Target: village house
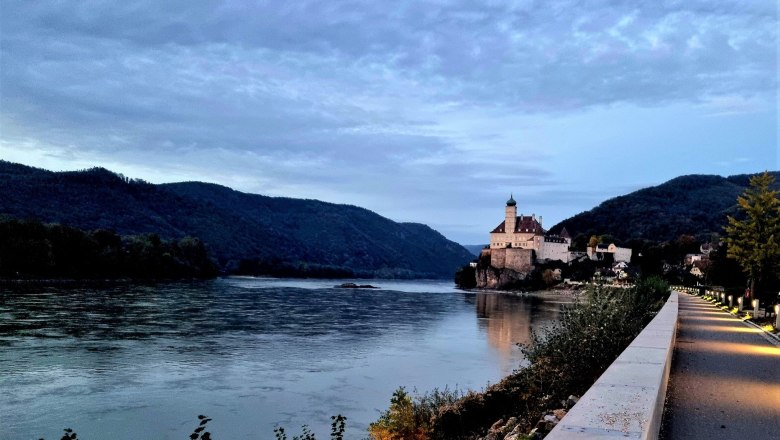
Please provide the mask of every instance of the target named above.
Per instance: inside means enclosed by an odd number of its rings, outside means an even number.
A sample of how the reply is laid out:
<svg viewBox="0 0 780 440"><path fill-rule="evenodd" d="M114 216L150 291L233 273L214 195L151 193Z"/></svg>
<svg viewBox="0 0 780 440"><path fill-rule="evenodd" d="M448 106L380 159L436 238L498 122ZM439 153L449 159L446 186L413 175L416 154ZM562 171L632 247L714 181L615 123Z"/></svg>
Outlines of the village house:
<svg viewBox="0 0 780 440"><path fill-rule="evenodd" d="M684 265L690 265L697 261L701 261L704 255L702 254L687 254L685 257L684 261Z"/></svg>
<svg viewBox="0 0 780 440"><path fill-rule="evenodd" d="M612 243L610 244L598 244L594 247L587 247L587 256L592 260L603 260L608 255L612 255L615 262L631 262L632 249L619 247Z"/></svg>

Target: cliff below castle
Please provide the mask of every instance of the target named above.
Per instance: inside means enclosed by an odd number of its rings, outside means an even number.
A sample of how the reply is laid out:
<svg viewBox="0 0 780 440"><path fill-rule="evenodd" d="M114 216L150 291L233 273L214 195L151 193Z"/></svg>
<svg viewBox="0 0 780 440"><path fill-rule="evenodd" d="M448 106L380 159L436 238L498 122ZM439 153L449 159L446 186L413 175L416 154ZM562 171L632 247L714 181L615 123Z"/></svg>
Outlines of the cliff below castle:
<svg viewBox="0 0 780 440"><path fill-rule="evenodd" d="M532 249L504 248L502 249L483 249L475 270L476 287L483 289L507 290L516 289L535 289L542 282L541 275L534 264L535 254Z"/></svg>

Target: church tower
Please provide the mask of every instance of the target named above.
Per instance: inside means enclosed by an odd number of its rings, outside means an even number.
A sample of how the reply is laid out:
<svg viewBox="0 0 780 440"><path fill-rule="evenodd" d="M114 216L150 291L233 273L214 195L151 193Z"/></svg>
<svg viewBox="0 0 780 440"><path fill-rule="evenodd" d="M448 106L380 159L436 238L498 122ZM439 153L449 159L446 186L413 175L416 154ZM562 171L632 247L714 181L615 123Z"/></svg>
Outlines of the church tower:
<svg viewBox="0 0 780 440"><path fill-rule="evenodd" d="M505 215L505 233L510 234L514 234L516 227L517 215L517 211L516 202L513 198L513 195L510 195L510 199L506 202Z"/></svg>

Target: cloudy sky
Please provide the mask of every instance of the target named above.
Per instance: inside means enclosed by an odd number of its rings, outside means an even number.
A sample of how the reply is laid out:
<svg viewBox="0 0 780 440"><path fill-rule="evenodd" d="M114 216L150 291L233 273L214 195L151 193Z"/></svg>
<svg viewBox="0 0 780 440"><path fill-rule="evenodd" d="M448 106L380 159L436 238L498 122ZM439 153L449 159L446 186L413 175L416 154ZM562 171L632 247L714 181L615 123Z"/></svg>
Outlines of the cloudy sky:
<svg viewBox="0 0 780 440"><path fill-rule="evenodd" d="M488 231L501 221L505 201L513 191L520 212L543 215L546 227L612 197L684 174L740 174L780 168L778 130L778 3L772 0L590 1L268 1L202 2L184 1L84 2L6 1L0 3L0 158L58 171L100 166L156 183L187 180L216 182L242 191L360 205L395 220L425 222L459 243L486 243Z"/></svg>

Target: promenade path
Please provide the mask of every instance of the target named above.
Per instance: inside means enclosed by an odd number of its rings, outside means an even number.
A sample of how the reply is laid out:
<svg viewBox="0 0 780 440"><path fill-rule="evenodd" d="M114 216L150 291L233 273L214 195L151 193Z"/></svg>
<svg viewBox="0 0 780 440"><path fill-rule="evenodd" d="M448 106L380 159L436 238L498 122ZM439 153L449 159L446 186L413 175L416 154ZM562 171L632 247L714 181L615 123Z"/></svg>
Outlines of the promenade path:
<svg viewBox="0 0 780 440"><path fill-rule="evenodd" d="M703 299L680 292L678 330L661 433L661 438L666 440L689 439L717 440L722 439L780 439L780 347L757 329L749 326Z"/></svg>

